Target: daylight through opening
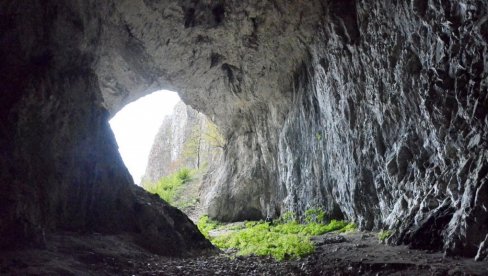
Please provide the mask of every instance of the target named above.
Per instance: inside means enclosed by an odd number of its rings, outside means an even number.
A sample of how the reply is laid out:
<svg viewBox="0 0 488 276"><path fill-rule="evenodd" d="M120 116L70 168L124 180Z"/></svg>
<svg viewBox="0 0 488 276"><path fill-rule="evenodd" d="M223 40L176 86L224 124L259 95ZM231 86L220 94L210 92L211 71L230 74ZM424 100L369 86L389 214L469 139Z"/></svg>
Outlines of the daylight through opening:
<svg viewBox="0 0 488 276"><path fill-rule="evenodd" d="M136 184L140 185L147 166L148 157L156 135L165 116L167 116L171 114L175 106L180 100L179 95L175 92L164 90L160 90L143 97L133 102L128 104L113 117L109 123L115 135L120 153L125 164L132 176Z"/></svg>
<svg viewBox="0 0 488 276"><path fill-rule="evenodd" d="M203 114L195 110L181 101L177 93L169 91L158 91L129 104L116 114L110 123L115 135L123 161L133 177L135 183L186 213L190 217L196 220L201 214L202 207L200 193L204 177L211 168L215 167L222 154L225 142L216 125Z"/></svg>

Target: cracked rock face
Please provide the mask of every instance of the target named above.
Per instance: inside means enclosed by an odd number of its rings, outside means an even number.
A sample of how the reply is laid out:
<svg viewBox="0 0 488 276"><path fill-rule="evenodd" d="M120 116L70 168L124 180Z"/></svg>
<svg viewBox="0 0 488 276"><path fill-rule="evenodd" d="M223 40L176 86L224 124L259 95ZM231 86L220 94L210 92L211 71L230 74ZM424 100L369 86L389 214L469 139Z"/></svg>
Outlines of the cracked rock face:
<svg viewBox="0 0 488 276"><path fill-rule="evenodd" d="M113 186L99 183L128 183L127 174L115 153L112 137L108 139L105 108L113 114L128 102L160 88L178 91L185 102L210 117L219 125L228 141L221 164L210 181L212 188L207 195L207 211L212 217L228 221L278 215L290 209L300 214L310 207L324 207L332 217L354 220L363 228L390 228L396 231L389 241L474 257L486 255L486 243L478 249L488 233L487 73L488 4L483 1L373 1L177 1L125 0L63 4L47 1L26 4L10 1L1 4L1 43L12 47L1 49L0 55L5 62L1 65L2 91L13 91L3 94L0 108L3 122L1 126L2 170L0 176L3 193L11 195L0 206L6 213L7 225L27 225L32 232L51 221L59 222L76 216L66 208L91 214L93 206L110 193L116 203L119 196L109 192ZM91 186L85 190L72 188L87 177ZM117 214L113 205L105 208ZM63 205L51 204L56 198Z"/></svg>
<svg viewBox="0 0 488 276"><path fill-rule="evenodd" d="M192 168L196 167L194 158L184 158L184 147L187 141L191 136L193 129L202 123L199 121L204 119L204 115L199 116L198 112L187 106L183 102L179 102L175 107L171 115L165 117L155 137L148 159L146 170L142 182L156 182L161 178L170 174L176 171L181 167L185 167Z"/></svg>
<svg viewBox="0 0 488 276"><path fill-rule="evenodd" d="M222 153L220 149L213 145L210 140L208 130L210 122L206 116L180 101L175 107L171 115L165 117L154 140L148 159L148 164L142 182L154 183L164 177L176 172L182 168L195 169L199 169L200 167L213 166L219 159Z"/></svg>

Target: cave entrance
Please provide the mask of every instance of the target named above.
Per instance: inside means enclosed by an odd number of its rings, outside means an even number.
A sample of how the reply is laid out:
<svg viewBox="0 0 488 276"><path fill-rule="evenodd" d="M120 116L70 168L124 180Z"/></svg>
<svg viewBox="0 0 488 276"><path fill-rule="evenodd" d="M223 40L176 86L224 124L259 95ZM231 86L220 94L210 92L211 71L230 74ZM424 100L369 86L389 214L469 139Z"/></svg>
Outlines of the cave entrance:
<svg viewBox="0 0 488 276"><path fill-rule="evenodd" d="M181 101L177 93L172 91L164 90L159 90L128 104L116 114L109 122L117 141L119 152L135 183L140 185L147 166L148 157L156 135L160 127L164 117L171 114L176 104Z"/></svg>
<svg viewBox="0 0 488 276"><path fill-rule="evenodd" d="M224 139L217 127L208 117L182 102L177 93L164 90L152 93L127 105L122 109L109 121L116 138L120 154L135 183L151 193L156 194L165 201L181 210L194 220L198 219L202 215L203 207L200 192L203 184L203 180L209 171L213 169L222 156L225 143Z"/></svg>

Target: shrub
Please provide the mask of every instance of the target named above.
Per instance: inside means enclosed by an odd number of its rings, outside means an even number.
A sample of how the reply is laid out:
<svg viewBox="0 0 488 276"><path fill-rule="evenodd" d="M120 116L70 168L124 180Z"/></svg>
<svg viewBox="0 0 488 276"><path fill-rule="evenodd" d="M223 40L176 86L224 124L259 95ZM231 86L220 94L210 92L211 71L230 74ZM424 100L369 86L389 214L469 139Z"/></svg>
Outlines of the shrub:
<svg viewBox="0 0 488 276"><path fill-rule="evenodd" d="M184 184L190 181L191 179L191 170L187 168L184 168L180 170L176 173L178 179Z"/></svg>

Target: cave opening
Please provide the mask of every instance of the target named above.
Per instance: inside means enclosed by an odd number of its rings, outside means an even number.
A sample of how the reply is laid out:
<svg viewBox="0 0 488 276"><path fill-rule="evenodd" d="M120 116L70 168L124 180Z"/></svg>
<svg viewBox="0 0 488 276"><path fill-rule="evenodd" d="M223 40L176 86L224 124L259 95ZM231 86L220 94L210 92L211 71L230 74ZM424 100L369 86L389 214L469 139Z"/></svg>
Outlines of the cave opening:
<svg viewBox="0 0 488 276"><path fill-rule="evenodd" d="M111 118L109 122L117 142L119 152L126 166L133 178L135 184L140 185L143 176L146 169L150 150L156 135L164 118L172 113L174 107L181 100L177 93L169 90L158 90L126 105Z"/></svg>
<svg viewBox="0 0 488 276"><path fill-rule="evenodd" d="M204 215L202 197L200 191L209 171L214 169L223 152L225 141L217 126L204 114L194 109L182 101L177 92L166 90L158 90L127 104L108 121L114 134L121 158L133 179L133 183L158 196L166 202L182 211L195 221Z"/></svg>

